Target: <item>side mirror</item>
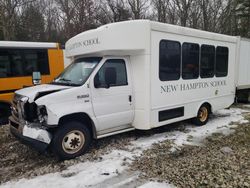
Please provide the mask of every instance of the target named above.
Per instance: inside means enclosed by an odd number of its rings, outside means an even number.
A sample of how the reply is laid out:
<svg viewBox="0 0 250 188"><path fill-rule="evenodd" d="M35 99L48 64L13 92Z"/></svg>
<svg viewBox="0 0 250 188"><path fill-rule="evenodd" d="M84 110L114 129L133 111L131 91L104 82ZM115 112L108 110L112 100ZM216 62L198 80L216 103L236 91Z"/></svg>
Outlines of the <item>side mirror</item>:
<svg viewBox="0 0 250 188"><path fill-rule="evenodd" d="M39 72L33 72L32 75L32 81L33 85L37 85L41 84L41 73Z"/></svg>

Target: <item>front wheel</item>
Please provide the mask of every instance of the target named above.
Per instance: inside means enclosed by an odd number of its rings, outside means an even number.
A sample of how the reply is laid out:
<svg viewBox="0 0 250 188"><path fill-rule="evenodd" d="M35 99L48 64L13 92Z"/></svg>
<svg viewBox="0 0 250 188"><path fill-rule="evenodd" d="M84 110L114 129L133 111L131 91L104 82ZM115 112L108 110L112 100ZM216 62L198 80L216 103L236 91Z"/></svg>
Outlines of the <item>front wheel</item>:
<svg viewBox="0 0 250 188"><path fill-rule="evenodd" d="M208 105L202 105L199 109L197 115L198 116L193 119L193 123L198 126L200 126L205 125L208 121L209 117L210 109Z"/></svg>
<svg viewBox="0 0 250 188"><path fill-rule="evenodd" d="M72 122L68 122L59 127L57 131L55 133L52 142L52 149L53 151L59 159L64 160L71 159L79 156L85 153L87 150L90 144L91 140L91 135L89 129L83 124L79 122L73 121Z"/></svg>

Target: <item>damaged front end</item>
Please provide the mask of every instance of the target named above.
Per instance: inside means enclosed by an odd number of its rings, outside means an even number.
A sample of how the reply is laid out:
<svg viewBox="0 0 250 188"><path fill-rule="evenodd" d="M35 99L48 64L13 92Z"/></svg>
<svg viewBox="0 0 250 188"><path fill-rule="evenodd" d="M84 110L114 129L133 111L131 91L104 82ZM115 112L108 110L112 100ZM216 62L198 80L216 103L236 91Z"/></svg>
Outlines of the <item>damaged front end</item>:
<svg viewBox="0 0 250 188"><path fill-rule="evenodd" d="M30 103L27 97L16 94L15 95L13 101L12 107L11 108L12 114L9 119L10 123L10 132L24 143L30 145L40 151L44 151L48 146L52 140L52 136L48 129L44 124L46 123L47 115L46 107L44 106L39 106L34 102Z"/></svg>

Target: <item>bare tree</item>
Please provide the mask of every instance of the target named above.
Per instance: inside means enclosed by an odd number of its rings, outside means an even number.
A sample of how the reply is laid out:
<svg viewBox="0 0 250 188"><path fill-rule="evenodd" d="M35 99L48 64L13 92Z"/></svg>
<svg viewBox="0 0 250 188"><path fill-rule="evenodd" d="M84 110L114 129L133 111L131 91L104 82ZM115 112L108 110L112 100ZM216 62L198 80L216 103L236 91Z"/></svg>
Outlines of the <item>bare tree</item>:
<svg viewBox="0 0 250 188"><path fill-rule="evenodd" d="M45 23L45 27L46 39L48 41L61 41L60 32L63 28L60 18L60 15L57 4L56 4L55 0L51 0L43 1L45 0L40 0L36 3L40 10L43 15Z"/></svg>
<svg viewBox="0 0 250 188"><path fill-rule="evenodd" d="M168 1L164 0L152 0L152 2L151 3L156 12L157 17L157 21L166 23L167 21L167 13Z"/></svg>
<svg viewBox="0 0 250 188"><path fill-rule="evenodd" d="M28 3L22 6L22 11L20 14L18 22L17 27L18 28L16 32L17 40L34 41L44 41L45 39L45 21L43 15L42 10L38 1L34 1L36 2Z"/></svg>
<svg viewBox="0 0 250 188"><path fill-rule="evenodd" d="M73 21L75 14L75 9L77 5L77 3L75 3L71 0L56 0L56 1L58 8L59 6L60 12L59 14L62 21L63 22L64 34L65 39L68 39L75 35Z"/></svg>
<svg viewBox="0 0 250 188"><path fill-rule="evenodd" d="M106 21L110 23L111 22L115 22L127 20L131 19L131 16L128 7L126 6L126 2L123 0L107 0L105 1L101 1L100 4L100 10L102 10L98 13L102 12L102 15L98 16L106 16Z"/></svg>
<svg viewBox="0 0 250 188"><path fill-rule="evenodd" d="M152 0L152 5L156 12L157 16L157 20L161 22L175 24L177 24L178 20L177 15L177 8L175 2L171 0Z"/></svg>
<svg viewBox="0 0 250 188"><path fill-rule="evenodd" d="M2 23L1 27L3 34L4 41L5 40L13 40L15 39L15 35L17 18L17 12L19 11L18 9L24 4L23 0L1 0L0 3L0 15L2 19L1 20Z"/></svg>
<svg viewBox="0 0 250 188"><path fill-rule="evenodd" d="M197 28L195 29L201 28L201 11L199 6L199 2L198 1L194 1L191 5L190 10L188 21L189 22L189 26L192 28Z"/></svg>
<svg viewBox="0 0 250 188"><path fill-rule="evenodd" d="M174 0L175 3L177 8L178 14L180 21L180 25L183 26L187 26L187 23L189 16L190 9L193 2L193 0Z"/></svg>
<svg viewBox="0 0 250 188"><path fill-rule="evenodd" d="M236 0L236 5L235 9L236 17L238 24L239 30L242 35L242 36L246 37L250 37L250 1L248 0Z"/></svg>
<svg viewBox="0 0 250 188"><path fill-rule="evenodd" d="M147 5L148 1L146 0L128 0L128 3L131 10L132 15L132 19L142 19L146 17L146 12L148 8L148 3Z"/></svg>
<svg viewBox="0 0 250 188"><path fill-rule="evenodd" d="M91 0L73 0L73 2L75 6L75 14L73 20L74 24L75 32L79 33L89 29L95 28L96 26L94 12L95 14L95 6L93 1Z"/></svg>
<svg viewBox="0 0 250 188"><path fill-rule="evenodd" d="M203 30L234 35L241 35L246 37L250 37L250 0L201 0L197 1L193 0L151 0L150 5L148 0L45 0L0 0L0 39L7 40L35 40L58 41L63 42L75 35L83 31L91 29L104 24L126 20L137 19L145 19L145 18L162 22L185 26Z"/></svg>

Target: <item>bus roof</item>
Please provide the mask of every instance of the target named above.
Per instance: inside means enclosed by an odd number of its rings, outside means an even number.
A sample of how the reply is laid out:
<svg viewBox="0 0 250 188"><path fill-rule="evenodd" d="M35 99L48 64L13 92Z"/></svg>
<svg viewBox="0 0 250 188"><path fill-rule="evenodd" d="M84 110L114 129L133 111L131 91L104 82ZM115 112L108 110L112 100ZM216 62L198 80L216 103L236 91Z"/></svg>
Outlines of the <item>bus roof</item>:
<svg viewBox="0 0 250 188"><path fill-rule="evenodd" d="M59 46L59 44L58 43L42 42L27 42L11 41L0 41L0 48L35 48L39 49L50 48L58 48Z"/></svg>
<svg viewBox="0 0 250 188"><path fill-rule="evenodd" d="M238 38L237 37L225 35L209 32L174 25L146 20L135 20L131 21L126 21L108 24L100 27L96 29L83 32L70 39L66 43L66 56L69 57L75 56L95 54L102 55L112 55L123 54L127 55L132 54L138 52L146 54L150 53L150 36L151 31L154 31L162 33L170 33L183 36L192 37L210 40L214 41L218 41L232 43L236 43Z"/></svg>

